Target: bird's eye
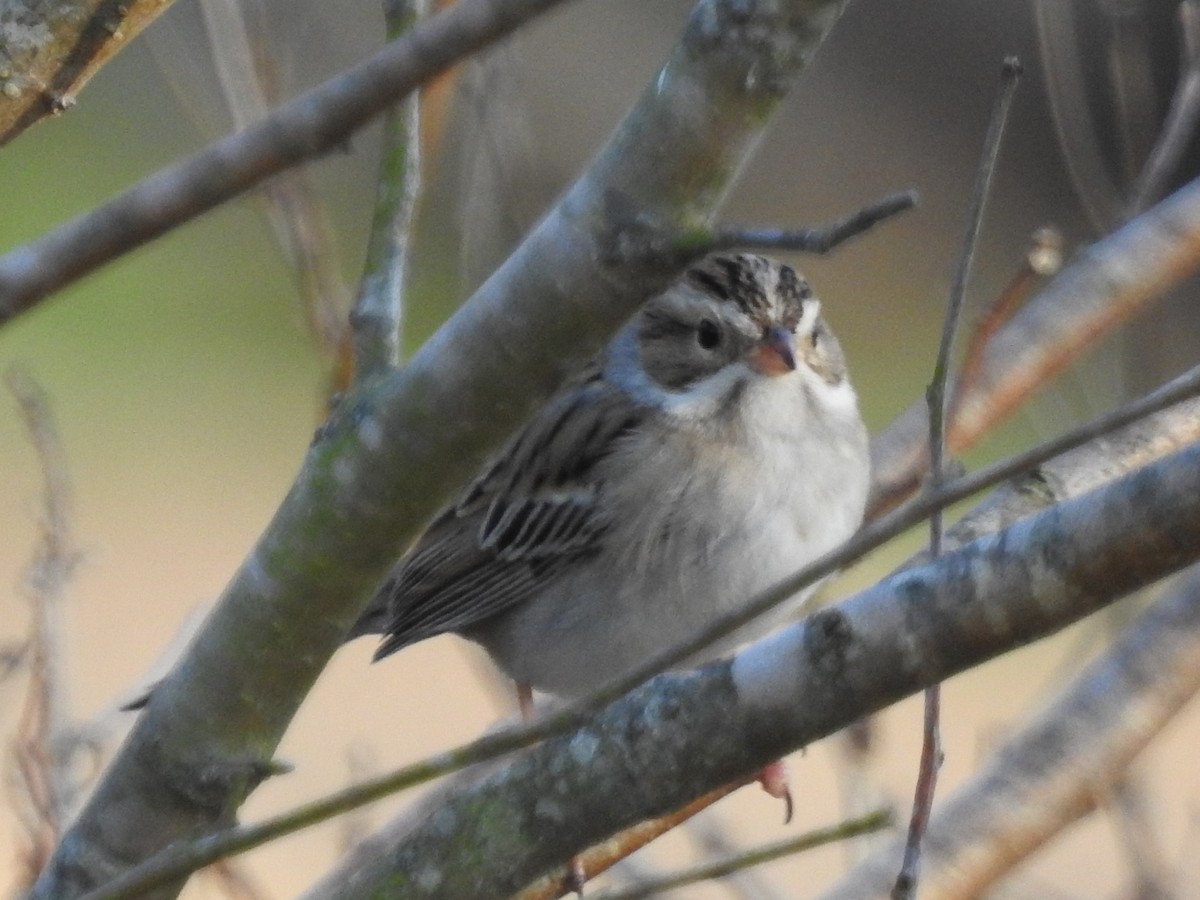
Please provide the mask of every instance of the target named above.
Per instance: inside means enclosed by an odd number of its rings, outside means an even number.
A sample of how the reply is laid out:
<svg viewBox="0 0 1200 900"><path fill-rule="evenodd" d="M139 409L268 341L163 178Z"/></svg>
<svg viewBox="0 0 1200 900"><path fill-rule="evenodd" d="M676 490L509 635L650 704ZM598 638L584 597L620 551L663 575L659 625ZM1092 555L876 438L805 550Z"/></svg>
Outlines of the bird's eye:
<svg viewBox="0 0 1200 900"><path fill-rule="evenodd" d="M813 349L817 349L822 333L822 329L818 326L814 326L814 327L810 334L810 342Z"/></svg>
<svg viewBox="0 0 1200 900"><path fill-rule="evenodd" d="M709 319L703 319L699 324L697 330L697 341L700 347L704 349L709 350L716 348L720 343L721 339L721 335L716 323Z"/></svg>

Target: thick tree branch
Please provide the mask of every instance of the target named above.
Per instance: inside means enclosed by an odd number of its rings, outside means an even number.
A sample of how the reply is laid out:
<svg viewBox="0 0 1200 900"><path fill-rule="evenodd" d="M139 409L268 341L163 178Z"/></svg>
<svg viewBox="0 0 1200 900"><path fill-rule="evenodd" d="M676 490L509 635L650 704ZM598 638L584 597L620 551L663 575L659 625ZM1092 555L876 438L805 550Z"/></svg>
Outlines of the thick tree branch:
<svg viewBox="0 0 1200 900"><path fill-rule="evenodd" d="M746 776L782 753L807 744L921 688L1065 626L1121 596L1200 558L1200 448L1195 445L1104 487L951 552L936 563L907 570L744 651L733 660L690 673L662 675L610 707L577 732L551 740L519 757L511 766L452 798L387 852L376 855L322 896L342 900L372 896L386 884L391 897L456 897L506 895L610 832L681 805L705 790Z"/></svg>
<svg viewBox="0 0 1200 900"><path fill-rule="evenodd" d="M174 673L156 688L140 721L35 889L35 897L69 897L103 882L167 845L229 826L242 799L272 770L270 755L302 699L397 553L500 442L540 403L575 359L594 353L643 298L666 287L686 259L660 250L676 246L678 233L707 225L734 173L756 142L766 119L830 25L841 4L795 0L789 4L704 0L665 67L591 168L514 255L402 370L370 381L348 395L318 436L293 489ZM412 44L428 58L435 21L413 31ZM450 11L479 5L465 0Z"/></svg>
<svg viewBox="0 0 1200 900"><path fill-rule="evenodd" d="M0 146L8 142L40 119L66 111L75 104L75 94L112 57L167 7L171 0L59 0L50 3L37 0L12 0L0 5Z"/></svg>
<svg viewBox="0 0 1200 900"><path fill-rule="evenodd" d="M1073 686L996 752L990 762L936 811L927 834L922 896L934 900L963 900L984 895L996 881L1071 823L1092 811L1133 759L1200 688L1200 575L1194 572L1139 617ZM881 846L824 896L824 900L849 900L886 896L889 871L900 848L890 841Z"/></svg>
<svg viewBox="0 0 1200 900"><path fill-rule="evenodd" d="M1192 399L1171 406L1045 462L992 494L957 522L947 533L947 546L955 547L1000 530L1027 516L1087 492L1200 440L1200 399ZM913 562L925 563L926 554L918 554Z"/></svg>

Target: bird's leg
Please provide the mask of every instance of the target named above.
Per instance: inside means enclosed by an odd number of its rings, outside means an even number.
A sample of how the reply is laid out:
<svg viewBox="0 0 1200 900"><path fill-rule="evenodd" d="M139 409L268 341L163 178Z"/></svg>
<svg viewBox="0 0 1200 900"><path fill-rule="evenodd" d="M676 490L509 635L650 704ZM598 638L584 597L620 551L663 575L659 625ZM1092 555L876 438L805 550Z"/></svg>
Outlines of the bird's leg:
<svg viewBox="0 0 1200 900"><path fill-rule="evenodd" d="M587 878L583 865L582 857L577 855L572 857L567 864L567 887L581 899L584 895L584 888ZM522 721L526 723L533 721L535 713L532 686L525 682L519 681L515 682L519 710Z"/></svg>
<svg viewBox="0 0 1200 900"><path fill-rule="evenodd" d="M785 804L785 811L784 824L789 824L793 816L793 799L790 787L790 781L786 760L780 759L769 764L762 769L758 776L758 780L767 794L772 797L783 800Z"/></svg>

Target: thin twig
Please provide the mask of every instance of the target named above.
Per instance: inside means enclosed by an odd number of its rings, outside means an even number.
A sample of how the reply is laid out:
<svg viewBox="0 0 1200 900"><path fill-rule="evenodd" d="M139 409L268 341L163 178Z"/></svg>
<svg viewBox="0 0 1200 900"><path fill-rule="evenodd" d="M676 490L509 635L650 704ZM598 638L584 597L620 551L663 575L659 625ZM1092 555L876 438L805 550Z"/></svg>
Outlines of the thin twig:
<svg viewBox="0 0 1200 900"><path fill-rule="evenodd" d="M728 876L740 870L759 865L832 843L876 832L892 825L891 810L881 809L862 817L845 821L837 825L811 831L804 834L710 861L630 887L597 892L591 900L640 900L668 890Z"/></svg>
<svg viewBox="0 0 1200 900"><path fill-rule="evenodd" d="M351 785L363 781L378 771L376 755L370 746L362 742L354 742L347 747L345 753L348 781ZM337 841L342 851L346 852L364 840L370 832L372 827L369 814L360 808L349 812L343 817Z"/></svg>
<svg viewBox="0 0 1200 900"><path fill-rule="evenodd" d="M996 97L984 142L984 150L973 189L967 229L955 274L932 381L927 391L932 489L940 490L946 477L944 458L946 445L947 388L954 341L963 305L984 211L1004 129L1021 71L1020 63L1014 56L1004 60L999 91ZM943 754L940 733L940 685L935 684L926 689L922 753L903 863L891 896L897 900L908 900L915 895L919 874L921 841L928 822ZM941 510L930 516L930 555L934 560L940 555L943 527Z"/></svg>
<svg viewBox="0 0 1200 900"><path fill-rule="evenodd" d="M1133 881L1129 895L1142 900L1171 900L1175 895L1170 889L1170 869L1156 835L1158 818L1151 810L1144 785L1139 784L1136 774L1125 767L1113 769L1111 784L1107 790L1097 789L1097 799L1114 823L1117 841ZM1178 669L1169 669L1164 664L1160 679L1166 683L1178 676Z"/></svg>
<svg viewBox="0 0 1200 900"><path fill-rule="evenodd" d="M984 364L984 352L991 340L1025 302L1041 279L1057 274L1063 262L1063 238L1058 230L1047 225L1035 230L1030 240L1030 245L1018 269L972 331L950 402L945 421L953 421L964 397L970 394L979 384Z"/></svg>
<svg viewBox="0 0 1200 900"><path fill-rule="evenodd" d="M682 826L682 831L704 859L731 857L740 851L734 840L734 833L739 830L734 825L715 815L694 817ZM782 900L786 896L771 883L766 874L754 868L745 868L731 873L726 877L724 886L731 895L731 900ZM660 872L646 871L625 880L624 885L633 885L649 881L658 877ZM845 815L844 819L858 818L858 815Z"/></svg>
<svg viewBox="0 0 1200 900"><path fill-rule="evenodd" d="M278 245L295 274L303 308L311 336L331 366L327 396L334 397L348 386L352 367L346 316L351 294L339 270L335 233L306 169L292 169L265 183L257 195L263 202L265 216ZM281 91L268 37L262 24L246 16L244 8L235 0L202 0L200 5L219 82L236 130L248 128L267 117L271 106L279 102Z"/></svg>
<svg viewBox="0 0 1200 900"><path fill-rule="evenodd" d="M29 683L17 730L15 759L24 793L23 818L29 844L26 859L30 884L50 856L70 811L74 790L69 763L73 743L67 736L65 657L62 648L61 605L71 576L82 557L73 542L70 525L71 485L58 429L45 392L32 378L14 367L6 373L5 381L20 408L41 465L44 481L39 546L26 574L25 584L33 612L26 658L29 666Z"/></svg>
<svg viewBox="0 0 1200 900"><path fill-rule="evenodd" d="M354 378L357 383L400 362L411 237L421 179L421 118L420 91L415 91L385 115L383 126L383 148L378 179L374 214L362 280L350 317L354 350ZM393 40L428 14L428 0L386 0L384 7L388 39Z"/></svg>
<svg viewBox="0 0 1200 900"><path fill-rule="evenodd" d="M955 336L960 318L989 190L997 159L1002 135L1021 72L1020 62L1014 57L1008 57L1002 66L1001 83L995 100L983 146L983 152L972 191L967 228L957 264L932 380L926 396L929 412L929 440L931 464L931 483L934 488L940 487L945 479L944 459L946 447L947 390ZM939 555L942 529L940 510L931 516L931 552L934 559Z"/></svg>
<svg viewBox="0 0 1200 900"><path fill-rule="evenodd" d="M224 138L196 154L158 172L111 201L0 257L0 325L11 320L56 290L171 229L260 184L269 177L339 146L355 131L452 63L509 33L528 20L563 0L460 0L354 68L282 105L261 123Z"/></svg>
<svg viewBox="0 0 1200 900"><path fill-rule="evenodd" d="M816 254L825 254L850 238L860 235L880 223L915 206L918 201L917 191L908 190L888 195L867 205L853 213L826 226L788 230L756 228L728 225L715 228L708 240L710 251L744 248L768 250L786 250Z"/></svg>
<svg viewBox="0 0 1200 900"><path fill-rule="evenodd" d="M1183 156L1192 146L1200 111L1200 5L1194 0L1182 0L1177 7L1181 36L1180 78L1177 83L1166 118L1156 142L1139 175L1125 214L1127 218L1140 212L1164 191L1170 178Z"/></svg>
<svg viewBox="0 0 1200 900"><path fill-rule="evenodd" d="M741 787L746 781L724 786L708 793L669 815L642 822L589 849L570 862L584 871L589 879L597 876L667 832L672 830ZM577 889L572 871L562 870L536 882L515 896L513 900L553 900Z"/></svg>
<svg viewBox="0 0 1200 900"><path fill-rule="evenodd" d="M569 706L527 724L512 726L308 803L256 824L237 826L158 853L86 895L86 900L114 900L167 883L225 856L237 854L374 801L469 766L526 747L583 725L593 714L655 674L671 668L788 599L807 586L854 561L927 518L934 509L944 508L1026 471L1109 432L1200 393L1199 366L1156 391L1033 448L970 473L923 494L864 527L848 541L752 599L740 612L729 614L692 639L659 654L631 674Z"/></svg>

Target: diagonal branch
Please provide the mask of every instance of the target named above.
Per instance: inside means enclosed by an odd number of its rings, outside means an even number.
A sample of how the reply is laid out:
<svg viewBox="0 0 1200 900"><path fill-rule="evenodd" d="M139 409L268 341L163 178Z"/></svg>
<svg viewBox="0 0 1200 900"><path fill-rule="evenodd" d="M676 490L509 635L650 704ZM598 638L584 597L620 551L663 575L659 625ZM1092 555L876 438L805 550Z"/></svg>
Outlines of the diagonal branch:
<svg viewBox="0 0 1200 900"><path fill-rule="evenodd" d="M628 887L603 891L595 895L594 900L644 900L669 890L717 879L722 879L753 866L792 856L814 848L868 834L893 825L892 816L889 810L878 810L870 814L745 851L730 854L663 876L646 879Z"/></svg>
<svg viewBox="0 0 1200 900"><path fill-rule="evenodd" d="M344 143L350 135L433 76L479 48L494 41L561 0L462 0L386 47L369 60L286 103L260 123L222 139L206 149L159 172L100 207L70 221L38 239L0 258L0 326L63 286L255 186L287 168L318 157Z"/></svg>
<svg viewBox="0 0 1200 900"><path fill-rule="evenodd" d="M777 229L722 225L713 230L708 248L712 251L740 248L793 251L821 255L829 252L850 238L858 236L890 218L915 206L918 201L917 191L907 190L887 195L827 226L795 229Z"/></svg>

